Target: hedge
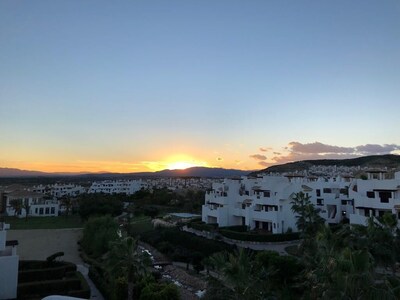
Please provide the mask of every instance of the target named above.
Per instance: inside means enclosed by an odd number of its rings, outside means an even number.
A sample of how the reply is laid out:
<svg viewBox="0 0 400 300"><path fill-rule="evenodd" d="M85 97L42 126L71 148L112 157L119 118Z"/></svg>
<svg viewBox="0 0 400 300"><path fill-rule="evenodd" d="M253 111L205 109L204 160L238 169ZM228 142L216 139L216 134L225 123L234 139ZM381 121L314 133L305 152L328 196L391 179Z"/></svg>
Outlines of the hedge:
<svg viewBox="0 0 400 300"><path fill-rule="evenodd" d="M234 225L236 226L231 226L219 228L223 230L228 230L236 232L247 232L248 230L248 226L244 225Z"/></svg>
<svg viewBox="0 0 400 300"><path fill-rule="evenodd" d="M48 267L47 262L41 261L21 261L20 263L18 275L18 282L22 283L34 281L42 281L58 279L62 279L68 273L76 271L76 265L71 263L63 262L59 262L55 263L53 267Z"/></svg>
<svg viewBox="0 0 400 300"><path fill-rule="evenodd" d="M203 231L207 231L209 232L215 230L218 226L218 224L207 224L203 222L193 222L195 223L191 223L187 224L187 226L196 230Z"/></svg>
<svg viewBox="0 0 400 300"><path fill-rule="evenodd" d="M44 297L45 296L55 294L63 294L67 295L69 291L74 290L81 290L81 282L79 278L68 278L70 279L40 281L25 283L18 284L17 292L18 296L18 299L25 299L29 297L36 296Z"/></svg>
<svg viewBox="0 0 400 300"><path fill-rule="evenodd" d="M236 240L246 241L263 242L279 242L297 240L299 239L299 233L294 233L274 234L264 235L256 234L241 232L237 232L230 230L225 229L221 229L220 228L219 233L223 235L224 237Z"/></svg>

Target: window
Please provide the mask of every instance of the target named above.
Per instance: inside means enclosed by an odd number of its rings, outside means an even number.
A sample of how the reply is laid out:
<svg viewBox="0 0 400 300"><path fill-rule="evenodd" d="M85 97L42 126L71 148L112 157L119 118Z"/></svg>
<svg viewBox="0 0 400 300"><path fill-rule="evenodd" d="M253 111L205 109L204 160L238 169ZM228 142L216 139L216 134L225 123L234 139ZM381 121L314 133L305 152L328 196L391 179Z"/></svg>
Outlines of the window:
<svg viewBox="0 0 400 300"><path fill-rule="evenodd" d="M341 200L341 204L343 205L347 205L347 200Z"/></svg>
<svg viewBox="0 0 400 300"><path fill-rule="evenodd" d="M320 198L318 198L317 201L317 205L321 206L324 205L324 199Z"/></svg>
<svg viewBox="0 0 400 300"><path fill-rule="evenodd" d="M35 214L38 214L38 208L35 208Z"/></svg>
<svg viewBox="0 0 400 300"><path fill-rule="evenodd" d="M324 188L323 191L323 193L332 193L331 189L329 188Z"/></svg>
<svg viewBox="0 0 400 300"><path fill-rule="evenodd" d="M49 207L46 207L45 209L45 213L46 215L49 214Z"/></svg>
<svg viewBox="0 0 400 300"><path fill-rule="evenodd" d="M39 215L43 215L43 209L42 206L39 210Z"/></svg>
<svg viewBox="0 0 400 300"><path fill-rule="evenodd" d="M385 192L379 192L379 196L381 204L382 203L389 203L389 198L391 198L391 192L383 191Z"/></svg>
<svg viewBox="0 0 400 300"><path fill-rule="evenodd" d="M270 191L264 191L264 197L270 197Z"/></svg>
<svg viewBox="0 0 400 300"><path fill-rule="evenodd" d="M367 191L366 195L367 195L368 198L375 198L375 193L372 191Z"/></svg>
<svg viewBox="0 0 400 300"><path fill-rule="evenodd" d="M55 214L55 207L51 207L51 214Z"/></svg>
<svg viewBox="0 0 400 300"><path fill-rule="evenodd" d="M316 191L316 196L319 197L321 196L321 191L322 190L318 189Z"/></svg>

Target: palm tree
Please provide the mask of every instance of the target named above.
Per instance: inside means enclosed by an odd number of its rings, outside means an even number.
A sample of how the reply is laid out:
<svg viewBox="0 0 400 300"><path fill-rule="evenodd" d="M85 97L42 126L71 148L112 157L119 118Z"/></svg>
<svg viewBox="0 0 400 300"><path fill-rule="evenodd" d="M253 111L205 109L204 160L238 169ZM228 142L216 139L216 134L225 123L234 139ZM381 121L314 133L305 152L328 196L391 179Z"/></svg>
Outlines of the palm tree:
<svg viewBox="0 0 400 300"><path fill-rule="evenodd" d="M112 247L110 252L108 254L108 262L109 268L112 274L120 275L124 275L127 280L128 284L128 300L133 300L133 295L134 283L138 278L146 273L146 261L144 256L138 248L138 242L131 237L127 237L116 242L112 243Z"/></svg>
<svg viewBox="0 0 400 300"><path fill-rule="evenodd" d="M315 207L310 200L311 197L301 192L295 194L295 197L293 197L291 203L292 205L291 210L298 215L296 217L297 219L296 224L298 228L304 235L316 233L320 225L322 225L324 222L323 218L319 214L320 210L315 208Z"/></svg>
<svg viewBox="0 0 400 300"><path fill-rule="evenodd" d="M234 291L237 299L254 299L254 294L255 290L253 289L256 285L256 277L254 276L252 259L250 254L242 248L239 249L241 250L237 250L233 253L227 255L223 253L219 253L215 254L210 258L212 262L217 269L221 270L224 276L224 281L226 282L227 286L231 287Z"/></svg>

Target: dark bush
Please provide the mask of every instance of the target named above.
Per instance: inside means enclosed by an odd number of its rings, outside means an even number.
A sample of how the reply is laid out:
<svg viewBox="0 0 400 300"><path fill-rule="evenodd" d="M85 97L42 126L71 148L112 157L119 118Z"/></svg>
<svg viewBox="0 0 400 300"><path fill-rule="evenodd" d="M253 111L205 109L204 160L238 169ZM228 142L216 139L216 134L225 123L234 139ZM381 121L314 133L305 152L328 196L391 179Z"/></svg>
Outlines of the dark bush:
<svg viewBox="0 0 400 300"><path fill-rule="evenodd" d="M34 295L41 297L54 294L61 294L68 295L68 292L72 290L81 290L81 281L77 278L70 278L72 279L55 280L39 281L24 283L19 284L17 289L18 299L25 299Z"/></svg>
<svg viewBox="0 0 400 300"><path fill-rule="evenodd" d="M56 259L57 258L63 256L64 256L64 252L58 252L54 253L54 254L47 257L46 260L49 263L53 263Z"/></svg>
<svg viewBox="0 0 400 300"><path fill-rule="evenodd" d="M66 276L67 273L76 271L76 265L72 263L64 262L56 262L49 268L47 261L20 261L19 269L18 278L19 283L23 283L33 281L43 281L55 279L61 279Z"/></svg>

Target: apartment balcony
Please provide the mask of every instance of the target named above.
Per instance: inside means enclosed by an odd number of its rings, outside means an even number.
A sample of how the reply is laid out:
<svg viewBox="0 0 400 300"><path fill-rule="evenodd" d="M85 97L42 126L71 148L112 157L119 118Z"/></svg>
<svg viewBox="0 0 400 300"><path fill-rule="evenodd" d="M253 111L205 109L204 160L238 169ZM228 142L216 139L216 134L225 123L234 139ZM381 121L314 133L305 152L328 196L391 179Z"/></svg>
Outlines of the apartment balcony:
<svg viewBox="0 0 400 300"><path fill-rule="evenodd" d="M366 226L367 224L368 217L356 214L350 214L350 224L355 224L362 225Z"/></svg>
<svg viewBox="0 0 400 300"><path fill-rule="evenodd" d="M262 221L266 221L277 222L278 218L278 211L271 211L255 210L252 212L252 216L254 220L255 219Z"/></svg>

